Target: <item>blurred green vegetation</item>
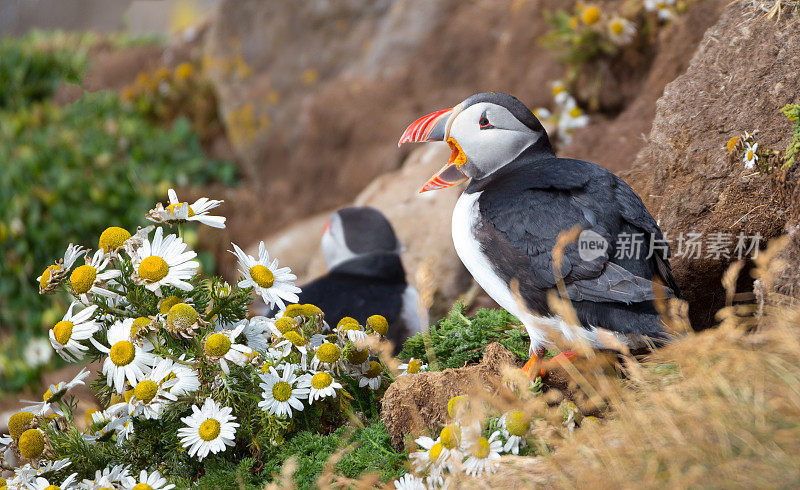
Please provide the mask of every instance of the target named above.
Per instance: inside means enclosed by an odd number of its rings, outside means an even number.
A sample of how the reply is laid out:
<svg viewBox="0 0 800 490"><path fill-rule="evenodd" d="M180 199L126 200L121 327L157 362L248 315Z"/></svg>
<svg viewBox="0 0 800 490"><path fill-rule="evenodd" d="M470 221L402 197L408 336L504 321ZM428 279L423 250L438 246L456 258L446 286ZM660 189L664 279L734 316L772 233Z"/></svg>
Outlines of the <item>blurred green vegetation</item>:
<svg viewBox="0 0 800 490"><path fill-rule="evenodd" d="M56 41L39 32L26 36L0 40L0 160L3 169L0 176L0 336L14 331L15 340L4 345L23 345L33 335L40 337L47 332L44 328L59 320L67 305L65 299L58 304L39 296L36 279L47 266L63 255L67 243L96 244L99 235L107 226L121 226L133 232L157 201L165 201L168 187L205 184L214 181L230 185L237 179L234 164L210 160L203 155L197 135L188 119L179 116L168 125L160 125L112 92L87 93L74 104L58 106L50 98L60 84L80 82L88 65L86 51L101 41L89 35L71 36L56 32ZM33 375L24 371L25 362L20 362L21 348L0 350L0 387L3 391L20 389Z"/></svg>

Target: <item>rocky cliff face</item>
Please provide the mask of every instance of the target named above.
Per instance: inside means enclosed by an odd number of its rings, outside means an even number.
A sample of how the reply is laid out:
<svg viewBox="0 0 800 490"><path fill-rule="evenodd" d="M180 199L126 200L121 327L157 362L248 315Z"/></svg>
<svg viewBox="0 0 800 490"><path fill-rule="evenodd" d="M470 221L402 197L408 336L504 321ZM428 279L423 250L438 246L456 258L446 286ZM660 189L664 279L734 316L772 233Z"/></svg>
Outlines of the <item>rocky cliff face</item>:
<svg viewBox="0 0 800 490"><path fill-rule="evenodd" d="M796 169L786 175L765 175L746 169L739 153L730 156L725 145L730 138L756 130L761 148L783 150L791 138L791 123L779 111L785 104L798 102L797 82L800 78L800 32L796 28L797 18L791 14L771 19L746 14L750 7L737 2L728 6L717 23L707 31L687 71L668 85L657 105L657 113L646 145L638 155L634 168L623 176L640 195L671 241L677 254L680 237L688 238L689 233L702 233L704 246L698 259L691 253L677 256L672 262L676 277L690 305L690 315L695 326L708 326L713 320L713 313L723 304L724 296L720 280L722 273L737 257L733 252L740 233L748 237L760 235L763 242L782 233L796 203L780 197L782 184L778 181L797 182ZM709 255L708 247L717 232L732 238L729 257ZM747 289L752 283L746 272L740 278L740 288Z"/></svg>

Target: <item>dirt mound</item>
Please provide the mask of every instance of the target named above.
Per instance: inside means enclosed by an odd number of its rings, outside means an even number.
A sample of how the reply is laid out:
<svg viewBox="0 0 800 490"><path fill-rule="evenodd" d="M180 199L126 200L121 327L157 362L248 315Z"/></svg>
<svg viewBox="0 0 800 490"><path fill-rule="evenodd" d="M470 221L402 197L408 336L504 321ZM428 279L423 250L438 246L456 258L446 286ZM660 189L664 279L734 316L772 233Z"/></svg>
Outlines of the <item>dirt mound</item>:
<svg viewBox="0 0 800 490"><path fill-rule="evenodd" d="M469 393L481 388L492 392L496 391L500 382L500 374L503 366L514 365L515 356L499 343L493 343L487 346L480 364L436 372L423 372L418 374L398 377L387 390L382 401L381 418L391 436L393 445L397 448L402 448L407 434L422 434L425 429L434 431L447 423L447 404L451 397Z"/></svg>
<svg viewBox="0 0 800 490"><path fill-rule="evenodd" d="M634 169L623 176L641 196L671 242L676 256L672 262L676 278L690 304L690 316L695 327L708 326L713 319L713 312L723 305L724 295L720 281L722 273L737 257L709 257L704 247L698 259L692 249L681 257L678 245L680 234L701 233L704 240L713 239L712 233L722 233L732 238L731 253L740 235L772 238L784 231L789 204L779 199L775 178L745 168L740 155L729 155L725 146L729 139L757 129L760 147L779 150L785 148L791 135L791 124L779 111L786 103L797 102L797 81L800 77L800 31L796 30L797 15L786 11L779 19L748 15L750 8L737 3L727 7L719 20L706 34L686 73L668 85L659 102L648 144L638 155ZM744 273L740 278L740 288L747 288L750 281Z"/></svg>

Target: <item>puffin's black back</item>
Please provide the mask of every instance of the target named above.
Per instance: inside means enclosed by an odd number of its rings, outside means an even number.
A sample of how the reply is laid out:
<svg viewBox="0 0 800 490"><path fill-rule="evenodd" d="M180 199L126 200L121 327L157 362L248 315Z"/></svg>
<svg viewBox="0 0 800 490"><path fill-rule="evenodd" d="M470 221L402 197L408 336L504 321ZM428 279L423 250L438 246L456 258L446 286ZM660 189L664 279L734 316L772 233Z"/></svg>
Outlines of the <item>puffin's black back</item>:
<svg viewBox="0 0 800 490"><path fill-rule="evenodd" d="M408 329L402 319L403 295L407 286L404 269L398 255L391 252L361 256L340 264L325 275L303 286L300 296L300 303L310 303L322 308L329 326L334 327L340 319L346 316L353 317L363 325L368 317L375 314L384 315L389 324L388 338L395 344L395 353L399 352L403 342L408 336Z"/></svg>
<svg viewBox="0 0 800 490"><path fill-rule="evenodd" d="M665 296L681 296L668 263L669 249L650 252L651 238L657 242L664 239L656 223L634 191L624 182L606 169L585 161L558 158L538 152L520 155L519 159L485 180L472 182L465 193L482 192L479 199L480 221L475 234L498 275L507 282L516 279L529 309L539 314L550 315L546 297L547 291L555 287L552 265L552 249L559 233L577 225L600 234L609 244L608 255L584 261L574 243L565 248L561 273L569 295L581 323L625 334L634 333L658 339L663 337L663 329L653 302L652 280L656 279L666 286ZM618 238L632 235L642 236L642 245L635 253L615 255Z"/></svg>

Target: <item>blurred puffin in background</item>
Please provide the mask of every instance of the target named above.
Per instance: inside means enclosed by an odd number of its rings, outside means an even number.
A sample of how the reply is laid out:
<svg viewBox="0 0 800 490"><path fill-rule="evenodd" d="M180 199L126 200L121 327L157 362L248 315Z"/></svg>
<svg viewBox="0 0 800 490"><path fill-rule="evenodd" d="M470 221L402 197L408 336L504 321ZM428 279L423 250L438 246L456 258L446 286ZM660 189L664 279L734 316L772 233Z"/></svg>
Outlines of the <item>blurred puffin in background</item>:
<svg viewBox="0 0 800 490"><path fill-rule="evenodd" d="M530 110L515 97L502 93L491 92L475 94L454 107L423 116L408 126L397 146L407 142L446 141L453 152L447 164L423 186L420 192L442 189L472 179L457 201L452 218L452 238L460 259L481 287L500 305L522 321L530 337L530 359L524 368L531 374L555 333L572 342L580 337L596 348L606 348L602 329L633 350L665 341L664 325L653 303L658 298L680 297L670 268L668 247L657 224L637 194L620 178L594 163L556 157L544 128ZM581 325L569 325L548 307L547 292L556 287L552 252L559 234L577 225L583 230L578 241L566 246L559 274ZM625 237L638 237L637 247L625 247ZM512 281L518 281L519 295L512 293ZM571 360L576 354L567 350L560 355Z"/></svg>
<svg viewBox="0 0 800 490"><path fill-rule="evenodd" d="M324 229L321 245L329 270L327 274L302 286L299 303L311 303L321 308L330 324L334 325L345 316L353 317L363 325L368 317L375 314L383 315L387 319L389 327L387 338L394 343L395 353L399 352L405 339L427 327L427 311L421 311L417 290L408 283L400 258L402 247L391 225L381 212L371 207L349 207L338 210L331 215Z"/></svg>

